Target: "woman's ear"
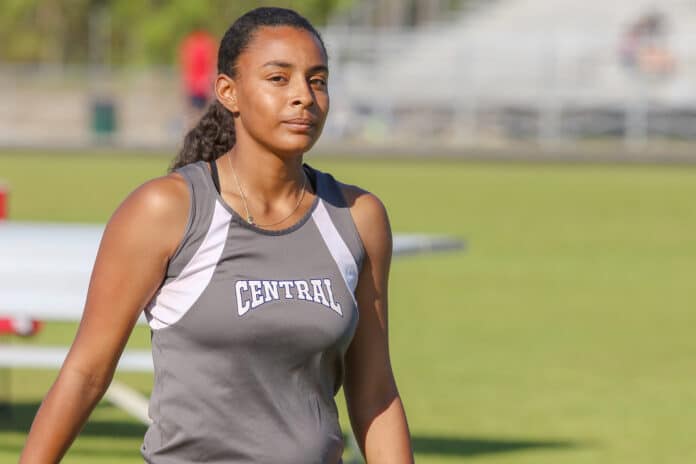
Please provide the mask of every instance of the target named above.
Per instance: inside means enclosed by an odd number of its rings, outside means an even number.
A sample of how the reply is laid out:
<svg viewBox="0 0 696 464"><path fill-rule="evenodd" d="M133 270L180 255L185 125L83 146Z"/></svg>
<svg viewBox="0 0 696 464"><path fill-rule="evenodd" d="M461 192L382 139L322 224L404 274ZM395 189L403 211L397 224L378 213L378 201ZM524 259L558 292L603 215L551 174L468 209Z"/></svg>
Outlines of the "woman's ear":
<svg viewBox="0 0 696 464"><path fill-rule="evenodd" d="M237 97L236 95L237 91L235 82L231 77L221 73L216 77L215 84L215 93L218 100L226 109L233 113L238 113Z"/></svg>

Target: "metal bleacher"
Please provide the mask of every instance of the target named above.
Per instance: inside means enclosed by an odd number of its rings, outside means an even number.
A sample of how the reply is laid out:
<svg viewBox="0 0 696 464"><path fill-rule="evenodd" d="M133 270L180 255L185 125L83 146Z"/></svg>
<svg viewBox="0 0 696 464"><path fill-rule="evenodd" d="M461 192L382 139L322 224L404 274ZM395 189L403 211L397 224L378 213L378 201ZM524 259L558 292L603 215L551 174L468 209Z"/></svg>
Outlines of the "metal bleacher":
<svg viewBox="0 0 696 464"><path fill-rule="evenodd" d="M385 133L392 131L400 137L446 136L454 139L470 137L516 137L559 138L614 135L632 137L636 140L655 135L664 135L691 138L696 136L696 88L692 85L696 75L696 2L688 0L611 0L499 0L476 2L476 8L452 12L448 18L411 30L378 30L335 27L326 31L327 41L340 65L342 103L352 104L353 112ZM666 76L642 76L624 68L617 56L621 34L632 21L653 10L661 13L666 20L665 40L676 61L676 71Z"/></svg>
<svg viewBox="0 0 696 464"><path fill-rule="evenodd" d="M696 131L696 31L696 0L467 0L459 8L413 27L377 26L361 22L330 21L321 31L329 50L331 74L331 113L318 146L343 147L353 142L359 152L401 145L414 146L423 142L446 147L493 146L518 141L574 143L581 138L613 137L633 150L654 139L694 140ZM183 112L185 102L175 67L102 70L99 76L86 67L50 65L21 66L0 64L0 146L70 147L109 144L120 147L145 147L171 150L180 143L185 127ZM641 16L658 9L667 21L664 40L676 62L674 72L658 76L642 76L622 65L618 51L625 28ZM116 132L107 139L94 137L91 125L94 105L100 98L110 99L115 106Z"/></svg>

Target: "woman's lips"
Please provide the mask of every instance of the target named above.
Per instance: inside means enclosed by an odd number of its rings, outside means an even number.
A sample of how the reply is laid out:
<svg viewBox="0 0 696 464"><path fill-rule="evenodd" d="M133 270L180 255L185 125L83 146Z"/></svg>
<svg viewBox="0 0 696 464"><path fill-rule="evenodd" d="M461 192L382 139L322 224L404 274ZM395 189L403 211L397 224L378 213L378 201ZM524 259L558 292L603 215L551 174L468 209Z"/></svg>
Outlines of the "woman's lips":
<svg viewBox="0 0 696 464"><path fill-rule="evenodd" d="M293 120L283 121L283 125L284 124L291 130L299 132L307 132L311 131L315 128L315 124L313 121L306 119L291 119Z"/></svg>

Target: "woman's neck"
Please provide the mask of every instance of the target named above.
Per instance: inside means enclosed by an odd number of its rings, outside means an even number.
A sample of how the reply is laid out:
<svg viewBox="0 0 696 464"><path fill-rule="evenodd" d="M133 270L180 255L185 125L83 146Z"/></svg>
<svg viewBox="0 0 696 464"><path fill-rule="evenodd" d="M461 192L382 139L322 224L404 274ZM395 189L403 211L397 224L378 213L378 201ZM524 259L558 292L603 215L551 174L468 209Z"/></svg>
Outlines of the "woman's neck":
<svg viewBox="0 0 696 464"><path fill-rule="evenodd" d="M269 208L277 202L289 197L294 197L305 183L304 174L302 170L303 154L285 158L260 147L247 147L237 144L224 156L228 159L223 163L224 174L228 189L238 181L247 200L257 205L263 205L263 209ZM231 187L235 192L238 188Z"/></svg>

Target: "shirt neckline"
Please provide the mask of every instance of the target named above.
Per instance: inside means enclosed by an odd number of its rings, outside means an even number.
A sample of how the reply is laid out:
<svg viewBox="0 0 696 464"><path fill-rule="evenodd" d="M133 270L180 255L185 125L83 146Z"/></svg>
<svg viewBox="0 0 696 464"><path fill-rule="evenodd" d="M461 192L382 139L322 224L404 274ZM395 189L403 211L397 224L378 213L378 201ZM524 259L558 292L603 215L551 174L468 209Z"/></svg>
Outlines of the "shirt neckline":
<svg viewBox="0 0 696 464"><path fill-rule="evenodd" d="M319 177L320 173L316 170L308 165L303 163L303 169L309 170L314 174L316 179L315 198L305 214L295 223L287 228L276 230L265 229L249 223L235 210L225 201L220 192L218 192L212 178L212 173L208 167L206 161L201 160L198 163L203 170L205 181L208 186L212 190L216 200L223 208L231 214L233 220L241 226L245 228L264 235L274 236L287 235L302 227L309 219L313 214L320 200L321 183Z"/></svg>

